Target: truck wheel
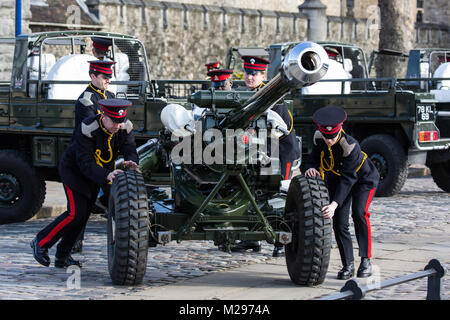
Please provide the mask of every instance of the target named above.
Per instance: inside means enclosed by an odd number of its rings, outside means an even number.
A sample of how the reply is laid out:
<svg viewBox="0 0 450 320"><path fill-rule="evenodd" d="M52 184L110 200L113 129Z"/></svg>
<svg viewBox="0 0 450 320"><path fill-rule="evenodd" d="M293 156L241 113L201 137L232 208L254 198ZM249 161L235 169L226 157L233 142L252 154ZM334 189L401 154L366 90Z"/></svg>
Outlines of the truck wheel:
<svg viewBox="0 0 450 320"><path fill-rule="evenodd" d="M27 159L25 155L15 150L0 150L0 224L25 221L34 216L41 208L45 199L46 189L45 181L38 175Z"/></svg>
<svg viewBox="0 0 450 320"><path fill-rule="evenodd" d="M380 175L380 180L375 195L379 197L387 197L395 195L401 190L405 183L408 175L408 165L407 158L403 149L399 142L392 136L385 134L377 134L364 139L361 144L361 149L366 152L378 170Z"/></svg>
<svg viewBox="0 0 450 320"><path fill-rule="evenodd" d="M323 283L327 272L330 257L332 228L331 223L331 219L326 219L322 217L321 208L325 205L329 204L329 199L327 187L320 177L310 178L301 175L293 178L290 184L287 195L285 209L285 220L290 224L292 232L292 242L285 246L285 254L287 267L290 278L295 283L301 285L314 286Z"/></svg>
<svg viewBox="0 0 450 320"><path fill-rule="evenodd" d="M450 161L445 161L447 162L434 163L430 165L431 176L438 187L442 189L442 190L446 192L450 192Z"/></svg>
<svg viewBox="0 0 450 320"><path fill-rule="evenodd" d="M119 175L114 179L109 197L108 212L107 234L108 266L109 271L113 284L118 285L136 285L141 283L146 271L149 236L149 227L148 204L146 189L142 175L134 171L128 171Z"/></svg>

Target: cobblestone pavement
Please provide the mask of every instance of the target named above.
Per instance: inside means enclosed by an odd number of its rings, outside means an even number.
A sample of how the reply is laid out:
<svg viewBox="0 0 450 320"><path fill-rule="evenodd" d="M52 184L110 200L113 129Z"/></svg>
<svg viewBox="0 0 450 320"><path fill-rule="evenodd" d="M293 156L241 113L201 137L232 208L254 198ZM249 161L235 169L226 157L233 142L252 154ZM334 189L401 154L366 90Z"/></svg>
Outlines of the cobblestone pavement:
<svg viewBox="0 0 450 320"><path fill-rule="evenodd" d="M40 229L50 222L53 218L39 219L16 224L0 225L0 299L105 299L135 294L148 287L161 286L231 268L253 263L265 263L275 260L271 257L272 245L264 243L261 253L236 253L230 254L218 251L212 242L186 241L179 244L175 242L149 249L147 271L142 285L135 287L127 287L113 286L108 273L106 242L106 220L96 214L89 221L86 231L83 254L74 256L82 261L80 288L76 288L77 284L74 277L78 271L73 269L63 270L54 268L53 264L48 268L41 266L33 259L29 243ZM371 223L374 243L387 243L391 238L413 233L417 231L450 223L450 195L441 191L429 177L408 179L404 188L398 195L388 198L374 198L371 208ZM423 279L378 291L367 296L367 299L385 299L391 297L413 299L423 299L426 294L426 280ZM450 284L446 280L443 287L443 298L450 299ZM450 269L450 249L449 258L442 262ZM49 251L53 263L55 247ZM443 234L447 241L449 235Z"/></svg>

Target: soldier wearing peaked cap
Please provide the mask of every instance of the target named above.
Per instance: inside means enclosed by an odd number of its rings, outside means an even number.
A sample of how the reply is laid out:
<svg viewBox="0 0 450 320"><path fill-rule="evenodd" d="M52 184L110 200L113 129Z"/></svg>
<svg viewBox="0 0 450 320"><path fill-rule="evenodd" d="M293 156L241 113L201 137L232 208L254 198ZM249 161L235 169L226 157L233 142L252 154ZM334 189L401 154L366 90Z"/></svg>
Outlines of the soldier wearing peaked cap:
<svg viewBox="0 0 450 320"><path fill-rule="evenodd" d="M286 124L289 131L289 134L282 136L279 142L279 155L282 179L287 180L292 178L294 164L301 155L301 151L296 136L295 130L293 127L293 118L284 101L281 102L272 107L271 109L280 115ZM264 81L266 78L266 70L270 61L260 57L252 56L243 56L244 78L246 86L246 90L257 91L264 86ZM249 249L258 250L260 249L260 245L259 241L242 241L232 248L233 251L241 251ZM284 246L276 244L272 256L275 257L280 257L284 255ZM270 146L268 144L268 150L270 150ZM242 90L240 87L238 90Z"/></svg>
<svg viewBox="0 0 450 320"><path fill-rule="evenodd" d="M216 69L220 69L220 64L221 66L220 62L216 61L217 62L213 62L205 64L206 69L207 67L207 72L209 73L211 71Z"/></svg>
<svg viewBox="0 0 450 320"><path fill-rule="evenodd" d="M113 180L122 170L115 170L115 162L119 155L123 155L125 160L124 165L132 170L138 170L138 161L132 123L126 119L127 109L132 103L122 99L107 99L98 102L102 109L102 113L83 120L81 125L75 130L72 142L63 155L59 165L59 172L67 198L67 211L62 214L38 233L31 243L34 258L42 265L49 266L50 260L47 250L59 241L56 252L55 267L63 268L72 265L81 266L80 262L73 259L70 254L77 237L86 224L101 186L106 194Z"/></svg>
<svg viewBox="0 0 450 320"><path fill-rule="evenodd" d="M89 61L89 73L91 80L91 82L77 100L75 106L75 128L79 126L82 120L88 117L98 114L101 110L97 102L102 99L110 99L115 98L115 94L107 90L109 86L110 80L113 74L112 66L116 63L111 61L103 61L98 60L94 61Z"/></svg>
<svg viewBox="0 0 450 320"><path fill-rule="evenodd" d="M233 74L233 70L227 69L215 69L208 72L208 76L210 76L212 84L212 87L217 90L231 90L232 88L232 82L231 75Z"/></svg>
<svg viewBox="0 0 450 320"><path fill-rule="evenodd" d="M210 72L217 69L221 69L220 68L221 63L217 61L215 62L213 62L205 64L205 66L207 69L207 78L205 79L211 79ZM210 88L210 84L205 83L204 85L203 83L201 89L203 90L207 90Z"/></svg>
<svg viewBox="0 0 450 320"><path fill-rule="evenodd" d="M112 44L112 40L111 38L97 37L91 37L91 39L93 43L92 53L97 59L101 60L105 60L107 55L108 55L109 48Z"/></svg>
<svg viewBox="0 0 450 320"><path fill-rule="evenodd" d="M361 262L357 272L357 277L369 277L371 273L371 228L369 218L370 214L368 210L379 181L379 174L375 166L363 151L361 151L359 143L352 137L344 132L342 126L347 117L346 113L342 108L334 106L327 106L316 111L313 115L313 121L319 126L314 136L314 145L306 167L305 176L311 177L320 175L327 185L329 191L330 203L322 208L324 218L333 218L333 227L343 266L337 275L338 279L350 279L354 274L354 262L352 241L349 229L349 219L350 207L352 207L352 214Z"/></svg>
<svg viewBox="0 0 450 320"><path fill-rule="evenodd" d="M84 92L80 95L75 104L75 129L80 126L83 120L98 114L101 113L101 108L98 103L99 100L106 99L111 99L115 98L115 94L107 90L113 73L112 66L116 63L111 61L93 60L95 61L89 61L89 74L91 79L91 83L87 87ZM82 243L84 236L84 228L80 234L73 248L73 253L78 253L82 252ZM104 205L98 202L94 208L97 212L102 212L101 207Z"/></svg>

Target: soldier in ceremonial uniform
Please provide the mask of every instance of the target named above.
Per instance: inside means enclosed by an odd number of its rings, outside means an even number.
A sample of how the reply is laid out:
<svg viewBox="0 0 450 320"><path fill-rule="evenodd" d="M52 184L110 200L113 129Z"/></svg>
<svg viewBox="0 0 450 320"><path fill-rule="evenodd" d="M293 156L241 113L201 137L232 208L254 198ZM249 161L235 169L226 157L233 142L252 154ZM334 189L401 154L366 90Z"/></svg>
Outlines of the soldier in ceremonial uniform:
<svg viewBox="0 0 450 320"><path fill-rule="evenodd" d="M112 67L116 62L108 61L94 60L96 61L89 61L90 66L89 71L91 82L77 100L75 106L75 130L79 127L84 119L95 115L101 113L101 108L98 104L98 101L104 99L110 99L115 98L115 94L107 90L113 73ZM83 228L73 248L73 253L82 253L82 243L84 236L84 228ZM99 200L94 207L95 212L102 212L104 209L104 205ZM103 194L102 190L100 196Z"/></svg>
<svg viewBox="0 0 450 320"><path fill-rule="evenodd" d="M233 70L227 69L215 69L208 72L208 76L210 76L212 84L212 87L217 90L232 90L232 82L231 75L233 74Z"/></svg>
<svg viewBox="0 0 450 320"><path fill-rule="evenodd" d="M371 230L368 209L379 181L379 174L375 166L363 151L361 151L359 143L352 137L344 132L342 125L348 116L342 108L334 106L327 106L316 111L313 116L313 120L319 127L314 136L314 146L306 167L305 175L309 177L322 176L328 187L330 199L330 204L323 207L322 211L324 218L333 218L333 227L343 266L336 278L345 280L354 276L354 261L352 241L349 229L349 221L350 205L352 209L352 214L361 262L357 272L357 277L368 277L372 274L371 261Z"/></svg>
<svg viewBox="0 0 450 320"><path fill-rule="evenodd" d="M292 169L295 162L301 155L301 151L296 136L295 130L293 127L293 119L292 115L283 101L270 108L280 115L285 122L289 131L289 134L282 136L279 141L279 155L282 179L287 180L291 179L293 171ZM242 58L244 62L244 78L246 85L246 89L252 91L257 91L264 86L264 81L266 78L266 71L267 67L270 62L268 60L254 56L243 56ZM256 251L260 251L260 245L259 241L242 241L232 248L233 251L241 251L249 249ZM279 257L284 255L284 246L276 244L273 253L273 257ZM238 90L242 90L240 87Z"/></svg>
<svg viewBox="0 0 450 320"><path fill-rule="evenodd" d="M113 44L111 38L95 37L91 37L91 39L93 43L92 54L99 60L106 60L109 51L109 47Z"/></svg>
<svg viewBox="0 0 450 320"><path fill-rule="evenodd" d="M138 170L138 161L132 123L126 119L127 109L132 103L122 99L109 99L97 101L102 108L102 113L84 119L79 127L75 130L72 143L64 153L59 165L59 172L67 198L67 211L62 214L38 233L31 243L34 258L42 265L49 266L50 262L48 251L59 239L55 257L55 267L64 268L73 265L81 266L80 262L73 259L70 254L77 237L86 224L99 191L100 187L107 193L113 180L122 170L115 170L115 162L120 153L125 159L124 166L132 170Z"/></svg>
<svg viewBox="0 0 450 320"><path fill-rule="evenodd" d="M217 61L215 62L213 62L205 64L205 66L207 69L207 78L205 79L210 79L210 77L211 77L209 73L214 70L220 69L220 67L221 63ZM201 90L207 90L210 88L210 84L208 84L204 83L206 84L202 84Z"/></svg>
<svg viewBox="0 0 450 320"><path fill-rule="evenodd" d="M77 128L85 118L95 115L100 113L100 108L97 102L102 99L110 99L115 98L115 94L107 90L113 74L112 66L116 63L111 61L103 61L97 60L95 61L89 61L90 66L89 71L91 82L77 100L75 106L75 128Z"/></svg>

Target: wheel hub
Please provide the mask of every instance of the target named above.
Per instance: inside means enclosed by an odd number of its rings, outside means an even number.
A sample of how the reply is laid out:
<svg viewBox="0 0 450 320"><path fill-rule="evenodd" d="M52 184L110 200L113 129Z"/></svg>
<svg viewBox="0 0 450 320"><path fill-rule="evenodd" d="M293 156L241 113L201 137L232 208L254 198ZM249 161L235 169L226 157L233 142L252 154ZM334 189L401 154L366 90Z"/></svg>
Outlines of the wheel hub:
<svg viewBox="0 0 450 320"><path fill-rule="evenodd" d="M386 159L381 155L377 153L370 155L371 162L372 161L373 162L378 171L380 175L380 180L382 180L386 178L388 173L388 167Z"/></svg>
<svg viewBox="0 0 450 320"><path fill-rule="evenodd" d="M18 200L21 192L21 187L19 182L16 177L10 174L7 174L3 173L1 174L0 175L0 203L3 204L9 204L13 203Z"/></svg>

